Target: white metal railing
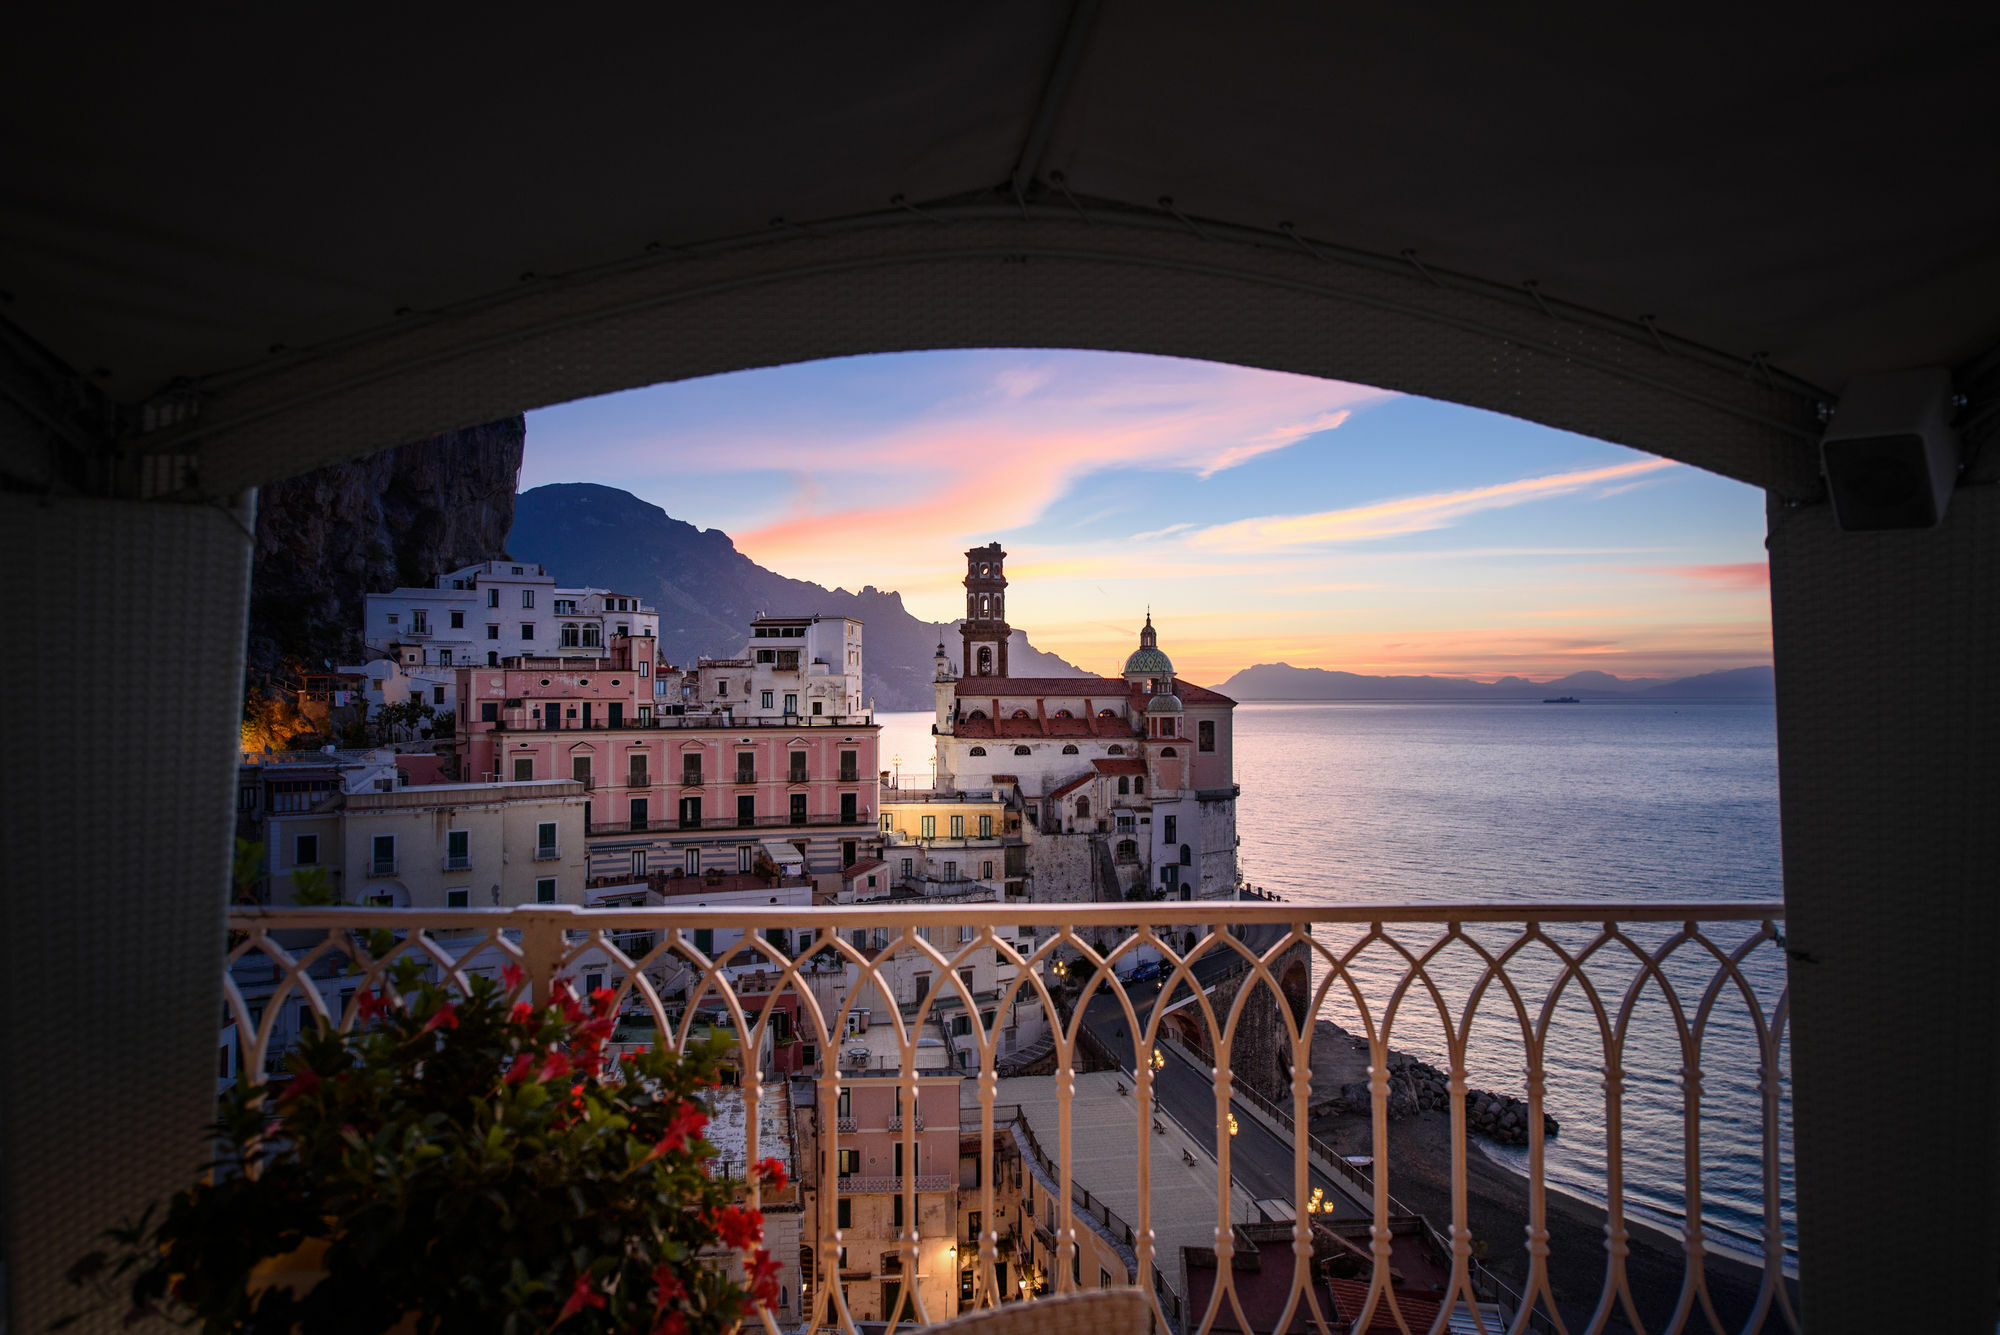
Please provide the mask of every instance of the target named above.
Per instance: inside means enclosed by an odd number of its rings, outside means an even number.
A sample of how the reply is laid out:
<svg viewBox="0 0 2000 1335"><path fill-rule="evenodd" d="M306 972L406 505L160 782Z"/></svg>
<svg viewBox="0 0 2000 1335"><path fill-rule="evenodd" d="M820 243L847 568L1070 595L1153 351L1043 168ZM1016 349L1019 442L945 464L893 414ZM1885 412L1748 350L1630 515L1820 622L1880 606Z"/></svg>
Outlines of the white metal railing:
<svg viewBox="0 0 2000 1335"><path fill-rule="evenodd" d="M962 1266L978 1307L1031 1291L1069 1291L1081 1259L1154 1295L1161 1324L1184 1335L1225 1323L1241 1331L1367 1329L1378 1318L1414 1333L1411 1303L1453 1328L1492 1330L1496 1300L1513 1329L1798 1329L1786 1260L1784 1057L1788 1016L1780 906L1774 903L1334 906L1262 899L1082 905L983 904L819 908L790 956L765 938L768 927L798 928L796 909L243 909L232 912L226 1008L240 1035L244 1079L262 1080L283 1003L301 998L322 1024L354 1025L361 991L391 988L387 967L409 955L450 986L515 963L538 1000L583 969L602 970L626 1011L649 1011L664 1043L684 1044L704 999L718 1000L746 1052L762 1052L775 1004L745 1012L732 978L755 961L797 998L796 1033L823 1055L798 1100L774 1072L743 1071L747 1157L759 1159L760 1106L781 1098L803 1189L802 1254L812 1257L807 1331L887 1317L870 1282L835 1267L842 1247L898 1258L906 1318L921 1326L958 1309ZM913 962L938 980L913 1003L872 1014L893 1039L896 1083L907 1106L947 1075L963 1079L956 1127L930 1107L892 1133L907 1162L946 1135L977 1161L958 1174L837 1177L834 1150L881 1150L888 1142L835 1116L842 1088L881 1087L840 1069L849 1015L902 993ZM1524 1249L1474 1237L1467 1196L1473 1083L1523 1096ZM1408 1050L1442 1069L1449 1184L1429 1221L1404 1219L1413 1197L1391 1128L1391 1055ZM1341 1022L1351 1060L1363 1054L1372 1167L1362 1174L1314 1136L1295 1134L1327 1097L1310 1079L1317 1028L1308 1017ZM1724 1174L1707 1174L1708 1129L1748 1150L1752 1281L1724 1274L1704 1213ZM876 1237L837 1228L841 1193L899 1193L902 1219L919 1220L915 1194L946 1191L985 1222L975 1251L958 1255L958 1215L934 1236L901 1223ZM1603 1246L1586 1256L1557 1252L1549 1223L1551 1155L1603 1205ZM1634 1215L1663 1205L1680 1216L1678 1284L1665 1293L1633 1276ZM1048 1017L1053 1076L997 1078L1002 1036L1026 1007ZM942 1068L927 1030L947 998L972 1017L971 1068ZM1178 1182L1211 1181L1212 1220L1195 1224L1184 1204L1155 1209L1154 1160ZM1261 1245L1252 1310L1283 1309L1250 1323L1234 1266L1247 1226L1290 1235ZM1415 1293L1399 1282L1396 1246L1430 1246L1441 1289ZM1017 1141L1002 1125L1020 1126L1059 1184L1026 1204ZM1010 965L996 1002L978 1005L958 969ZM1164 960L1164 981L1121 985L1114 973L1142 949ZM1102 1138L1129 1124L1134 1141L1107 1170ZM664 970L688 981L668 1006L653 985ZM1566 1126L1552 1145L1542 1114L1561 1107ZM887 935L886 949L850 945L856 930ZM1199 1074L1153 1053L1178 1043ZM636 932L654 944L637 958L619 946ZM365 929L387 929L392 946L376 955ZM1098 1147L1087 1165L1074 1154L1079 1131ZM806 962L831 956L844 970L832 979ZM254 955L271 960L271 972L233 967ZM715 955L695 949L695 932L723 943ZM1593 1128L1573 1122L1576 1108L1597 1109ZM1594 1288L1578 1298L1578 1266Z"/></svg>

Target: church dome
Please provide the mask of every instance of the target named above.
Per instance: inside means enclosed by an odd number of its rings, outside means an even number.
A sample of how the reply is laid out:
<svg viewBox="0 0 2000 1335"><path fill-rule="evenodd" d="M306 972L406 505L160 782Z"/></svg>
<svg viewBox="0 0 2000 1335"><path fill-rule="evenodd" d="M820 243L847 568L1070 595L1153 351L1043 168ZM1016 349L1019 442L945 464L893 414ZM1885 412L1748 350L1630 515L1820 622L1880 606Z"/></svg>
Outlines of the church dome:
<svg viewBox="0 0 2000 1335"><path fill-rule="evenodd" d="M1122 670L1127 677L1141 676L1148 677L1172 677L1174 669L1168 656L1157 647L1157 637L1148 613L1145 625L1140 636L1140 647L1129 656Z"/></svg>
<svg viewBox="0 0 2000 1335"><path fill-rule="evenodd" d="M1181 712L1183 707L1179 697L1170 693L1156 694L1148 700L1146 710L1147 714L1160 713Z"/></svg>

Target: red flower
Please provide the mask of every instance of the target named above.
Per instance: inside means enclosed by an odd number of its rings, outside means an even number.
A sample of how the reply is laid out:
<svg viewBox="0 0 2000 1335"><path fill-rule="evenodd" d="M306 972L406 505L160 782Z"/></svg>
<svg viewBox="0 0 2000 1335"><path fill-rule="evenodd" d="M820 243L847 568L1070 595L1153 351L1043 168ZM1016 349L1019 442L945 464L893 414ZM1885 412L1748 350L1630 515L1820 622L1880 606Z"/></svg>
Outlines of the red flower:
<svg viewBox="0 0 2000 1335"><path fill-rule="evenodd" d="M749 1250L762 1240L763 1218L761 1211L730 1205L722 1208L715 1213L712 1220L719 1236L726 1245L737 1250Z"/></svg>
<svg viewBox="0 0 2000 1335"><path fill-rule="evenodd" d="M652 1273L652 1278L656 1287L656 1312L663 1310L669 1303L684 1299L688 1295L685 1285L671 1270L665 1261L657 1265Z"/></svg>
<svg viewBox="0 0 2000 1335"><path fill-rule="evenodd" d="M517 1084L531 1073L535 1062L534 1053L522 1053L516 1057L504 1076L505 1084Z"/></svg>
<svg viewBox="0 0 2000 1335"><path fill-rule="evenodd" d="M389 1002L372 988L362 989L355 999L358 1017L364 1022L371 1021L378 1016L387 1012L390 1008Z"/></svg>
<svg viewBox="0 0 2000 1335"><path fill-rule="evenodd" d="M559 1078L569 1074L573 1068L568 1054L558 1051L550 1053L538 1079L544 1081Z"/></svg>
<svg viewBox="0 0 2000 1335"><path fill-rule="evenodd" d="M606 1306L605 1296L593 1286L587 1274L580 1274L577 1278L572 1293L560 1311L553 1325L558 1325L587 1307L601 1309Z"/></svg>
<svg viewBox="0 0 2000 1335"><path fill-rule="evenodd" d="M573 1024L580 1022L584 1017L585 1012L576 997L575 993L568 980L559 978L555 983L553 994L554 1001L561 1009L566 1020Z"/></svg>
<svg viewBox="0 0 2000 1335"><path fill-rule="evenodd" d="M314 1071L309 1068L297 1073L279 1096L279 1101L284 1102L310 1095L318 1091L321 1086L321 1077Z"/></svg>
<svg viewBox="0 0 2000 1335"><path fill-rule="evenodd" d="M524 971L518 964L510 963L502 969L502 976L504 984L509 994L519 990L525 979Z"/></svg>
<svg viewBox="0 0 2000 1335"><path fill-rule="evenodd" d="M642 1060L651 1051L646 1047L642 1046L622 1053L620 1059L624 1063L636 1063Z"/></svg>
<svg viewBox="0 0 2000 1335"><path fill-rule="evenodd" d="M760 1247L754 1253L750 1270L751 1294L756 1307L771 1308L777 1305L778 1294L777 1277L781 1267L771 1256L769 1251Z"/></svg>
<svg viewBox="0 0 2000 1335"><path fill-rule="evenodd" d="M648 1157L648 1161L668 1152L682 1150L690 1139L700 1137L709 1120L707 1114L696 1104L683 1102L678 1108L674 1119Z"/></svg>
<svg viewBox="0 0 2000 1335"><path fill-rule="evenodd" d="M773 1190L784 1189L788 1179L786 1171L783 1164L775 1158L766 1158L757 1163L753 1169L753 1174Z"/></svg>
<svg viewBox="0 0 2000 1335"><path fill-rule="evenodd" d="M593 1014L599 1016L610 1016L616 997L615 991L607 987L600 987L590 994L591 1009Z"/></svg>
<svg viewBox="0 0 2000 1335"><path fill-rule="evenodd" d="M440 1028L454 1029L458 1027L458 1020L453 1003L446 1002L426 1021L420 1033L429 1033Z"/></svg>
<svg viewBox="0 0 2000 1335"><path fill-rule="evenodd" d="M513 1025L525 1025L531 1022L534 1014L533 1006L527 1001L516 1002L508 1015L508 1024Z"/></svg>
<svg viewBox="0 0 2000 1335"><path fill-rule="evenodd" d="M662 1315L650 1335L686 1335L686 1322L682 1313L677 1310Z"/></svg>

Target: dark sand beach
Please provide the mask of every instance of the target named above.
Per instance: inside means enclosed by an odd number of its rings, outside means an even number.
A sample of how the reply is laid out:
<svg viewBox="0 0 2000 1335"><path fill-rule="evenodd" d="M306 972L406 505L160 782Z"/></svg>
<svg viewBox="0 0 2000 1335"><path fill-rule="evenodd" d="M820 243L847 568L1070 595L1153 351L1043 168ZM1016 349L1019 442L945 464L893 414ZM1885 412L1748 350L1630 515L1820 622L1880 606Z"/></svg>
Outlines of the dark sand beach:
<svg viewBox="0 0 2000 1335"><path fill-rule="evenodd" d="M1500 1279L1519 1288L1527 1270L1528 1183L1524 1177L1480 1151L1477 1136L1467 1133L1467 1209L1475 1247L1484 1243L1486 1264ZM1565 1322L1572 1331L1588 1323L1606 1279L1605 1210L1599 1205L1552 1190L1546 1193L1551 1282ZM1425 1110L1390 1122L1389 1190L1402 1204L1426 1216L1440 1232L1448 1232L1451 1215L1451 1134L1449 1113ZM1684 1283L1686 1260L1679 1237L1628 1219L1629 1247L1626 1268L1646 1331L1661 1330L1674 1310ZM1762 1269L1729 1256L1710 1253L1705 1260L1708 1291L1726 1331L1739 1331L1754 1308ZM1313 1045L1314 1099L1325 1098L1344 1084L1366 1079L1367 1058L1338 1027L1322 1020ZM1311 1131L1339 1154L1373 1154L1372 1129L1366 1114L1338 1113L1313 1119ZM1776 1332L1788 1328L1774 1307L1759 1329ZM1691 1312L1686 1330L1710 1329L1704 1313ZM1621 1310L1609 1330L1631 1329Z"/></svg>

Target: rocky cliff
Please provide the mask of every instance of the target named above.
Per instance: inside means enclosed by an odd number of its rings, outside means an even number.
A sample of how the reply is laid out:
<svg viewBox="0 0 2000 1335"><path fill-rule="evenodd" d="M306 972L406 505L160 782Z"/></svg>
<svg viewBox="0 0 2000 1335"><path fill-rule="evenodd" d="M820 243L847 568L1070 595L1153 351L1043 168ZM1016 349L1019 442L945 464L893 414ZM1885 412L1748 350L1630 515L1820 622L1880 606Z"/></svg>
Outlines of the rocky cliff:
<svg viewBox="0 0 2000 1335"><path fill-rule="evenodd" d="M525 420L519 417L447 433L272 484L260 490L248 638L246 712L274 697L276 687L304 668L318 670L324 661L359 661L365 593L428 582L437 572L506 554L525 436Z"/></svg>

